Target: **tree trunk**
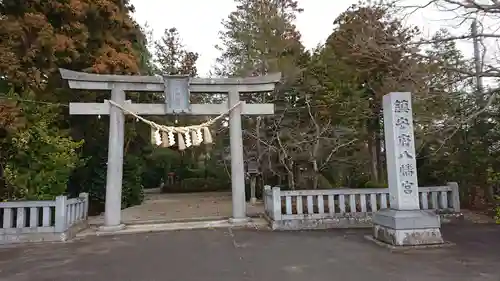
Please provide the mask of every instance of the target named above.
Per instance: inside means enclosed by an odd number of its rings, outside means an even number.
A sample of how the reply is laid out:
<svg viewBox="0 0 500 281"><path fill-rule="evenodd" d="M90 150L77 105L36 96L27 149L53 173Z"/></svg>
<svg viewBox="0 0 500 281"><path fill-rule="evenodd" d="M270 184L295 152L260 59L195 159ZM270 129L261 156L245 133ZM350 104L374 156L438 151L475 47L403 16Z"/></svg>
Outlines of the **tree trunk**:
<svg viewBox="0 0 500 281"><path fill-rule="evenodd" d="M370 168L371 180L378 183L379 179L378 174L378 165L376 143L373 132L369 129L368 148L368 149L370 157Z"/></svg>
<svg viewBox="0 0 500 281"><path fill-rule="evenodd" d="M374 124L374 126L376 125L376 130L374 130L375 144L375 150L377 165L377 177L378 181L383 181L384 175L384 171L382 149L381 134L380 121L380 117L376 118L376 124Z"/></svg>
<svg viewBox="0 0 500 281"><path fill-rule="evenodd" d="M378 183L382 177L382 174L381 143L380 133L381 129L380 123L381 119L381 106L380 102L375 101L376 97L373 94L373 100L371 103L372 118L367 122L368 132L369 139L368 144L370 155L372 180Z"/></svg>
<svg viewBox="0 0 500 281"><path fill-rule="evenodd" d="M314 121L316 134L316 139L315 143L313 147L312 155L313 176L313 189L317 189L318 187L318 182L319 170L317 161L317 157L319 152L320 146L320 140L321 130L318 124Z"/></svg>
<svg viewBox="0 0 500 281"><path fill-rule="evenodd" d="M255 128L256 130L256 139L257 159L257 169L262 175L258 180L257 186L261 186L263 187L265 185L263 172L262 161L263 155L262 146L260 141L261 137L261 127L262 119L259 117L257 117Z"/></svg>
<svg viewBox="0 0 500 281"><path fill-rule="evenodd" d="M295 190L295 184L294 173L292 171L288 170L288 177L287 177L288 179L288 183L290 190Z"/></svg>
<svg viewBox="0 0 500 281"><path fill-rule="evenodd" d="M295 186L296 184L294 176L294 165L295 167L293 160L283 159L283 157L281 162L285 169L286 169L287 175L287 180L288 186L290 190L295 190Z"/></svg>
<svg viewBox="0 0 500 281"><path fill-rule="evenodd" d="M8 199L6 198L7 196L6 183L4 179L4 171L3 166L0 162L0 199ZM0 159L1 161L1 157Z"/></svg>
<svg viewBox="0 0 500 281"><path fill-rule="evenodd" d="M313 178L313 189L317 189L318 188L319 176L319 172L318 165L316 160L313 160L313 173L314 171Z"/></svg>

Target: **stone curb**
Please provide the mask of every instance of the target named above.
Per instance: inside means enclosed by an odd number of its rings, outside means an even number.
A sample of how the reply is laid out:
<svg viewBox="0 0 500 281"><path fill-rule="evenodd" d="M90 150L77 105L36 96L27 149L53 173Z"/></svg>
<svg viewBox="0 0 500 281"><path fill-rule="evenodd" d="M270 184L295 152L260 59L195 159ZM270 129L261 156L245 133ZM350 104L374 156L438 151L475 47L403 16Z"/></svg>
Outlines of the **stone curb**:
<svg viewBox="0 0 500 281"><path fill-rule="evenodd" d="M102 231L95 228L86 230L77 234L75 238L84 238L90 236L104 236L125 234L146 233L168 231L184 230L203 229L228 228L245 228L260 229L268 227L268 223L263 219L252 219L247 222L236 222L232 223L227 220L196 221L192 222L154 223L156 224L141 224L127 225L124 229L116 231Z"/></svg>

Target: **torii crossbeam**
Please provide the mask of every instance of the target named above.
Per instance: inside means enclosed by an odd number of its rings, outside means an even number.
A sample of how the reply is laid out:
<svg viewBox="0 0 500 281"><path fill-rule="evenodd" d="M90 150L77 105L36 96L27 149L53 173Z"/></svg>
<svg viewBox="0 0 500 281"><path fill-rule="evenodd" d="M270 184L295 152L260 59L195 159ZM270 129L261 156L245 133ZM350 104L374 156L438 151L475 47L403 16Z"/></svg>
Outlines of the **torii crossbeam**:
<svg viewBox="0 0 500 281"><path fill-rule="evenodd" d="M218 115L225 112L240 101L239 93L272 92L281 77L280 73L257 77L241 78L218 78L214 79L200 78L191 78L179 76L137 76L93 74L60 69L61 77L68 81L70 89L99 90L111 90L111 100L126 109L140 115L165 115L179 113L193 115ZM104 225L100 230L109 231L121 230L124 226L121 222L121 202L123 167L125 113L120 109L106 101L102 103L70 103L70 115L110 115L110 124L108 150L108 160L106 190L105 215ZM241 119L241 115L267 115L274 114L274 104L248 104L244 103L230 111L229 118L231 165L232 197L233 209L231 222L242 222L247 221L245 195L245 179ZM166 104L136 104L126 100L126 91L141 92L166 92ZM228 104L189 104L189 92L194 93L212 93L217 94L228 93Z"/></svg>

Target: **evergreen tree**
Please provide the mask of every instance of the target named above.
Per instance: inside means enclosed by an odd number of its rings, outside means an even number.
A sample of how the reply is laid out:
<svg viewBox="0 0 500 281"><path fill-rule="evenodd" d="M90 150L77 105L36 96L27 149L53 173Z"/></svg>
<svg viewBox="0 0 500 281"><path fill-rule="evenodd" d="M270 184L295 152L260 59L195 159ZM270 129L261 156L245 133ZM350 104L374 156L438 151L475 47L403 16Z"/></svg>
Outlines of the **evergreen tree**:
<svg viewBox="0 0 500 281"><path fill-rule="evenodd" d="M165 29L164 34L160 40L155 43L156 66L158 69L157 71L162 74L179 75L179 74L186 75L193 77L197 75L196 62L200 54L186 50L182 43L180 35L178 31L175 27L171 28Z"/></svg>
<svg viewBox="0 0 500 281"><path fill-rule="evenodd" d="M222 53L218 60L220 66L217 72L221 74L243 76L262 74L275 71L281 71L286 73L295 71L294 66L303 49L300 39L300 34L293 23L298 13L303 11L298 6L298 2L291 0L266 0L262 1L252 0L236 0L237 8L222 23L224 28L220 33L220 38L223 43L217 47Z"/></svg>
<svg viewBox="0 0 500 281"><path fill-rule="evenodd" d="M304 49L300 41L300 34L293 23L297 14L302 11L297 2L292 0L236 0L237 8L222 23L224 28L220 33L221 45L216 47L223 53L218 59L219 66L215 73L220 75L239 76L247 76L262 75L273 72L281 72L283 76L283 82L277 91L271 95L265 94L246 95L245 98L250 101L265 102L274 102L278 110L285 110L295 105L298 98L296 88L302 70L301 63L304 57ZM256 148L249 150L257 153L247 153L246 158L257 160L260 170L272 169L264 166L263 158L267 155L273 154L269 147L263 147L261 140L266 139L280 130L285 136L292 132L283 131L281 124L272 127L273 120L269 118L263 119L259 117L253 120L249 120L248 125L254 128L250 135L257 136L246 143ZM293 163L289 162L290 151L279 151L277 157L282 160L279 169L286 170L292 185ZM289 128L299 125L288 123ZM262 178L261 184L266 180ZM287 122L294 119L286 119Z"/></svg>

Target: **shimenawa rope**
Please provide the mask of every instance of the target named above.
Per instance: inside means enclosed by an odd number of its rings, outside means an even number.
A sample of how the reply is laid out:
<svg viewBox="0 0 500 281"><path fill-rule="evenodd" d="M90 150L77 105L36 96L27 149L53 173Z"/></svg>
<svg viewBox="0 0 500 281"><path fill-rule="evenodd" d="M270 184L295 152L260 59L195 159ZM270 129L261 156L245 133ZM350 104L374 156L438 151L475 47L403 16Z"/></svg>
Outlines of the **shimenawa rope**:
<svg viewBox="0 0 500 281"><path fill-rule="evenodd" d="M165 148L175 144L174 132L178 134L178 146L180 151L192 145L198 146L202 141L206 143L212 143L212 139L209 127L217 121L229 113L243 103L240 101L235 104L225 112L214 118L201 124L181 127L167 126L155 123L140 116L134 112L127 109L114 101L108 100L111 105L115 106L123 111L128 113L136 118L152 127L155 131L152 136L157 144L158 145L162 144Z"/></svg>

